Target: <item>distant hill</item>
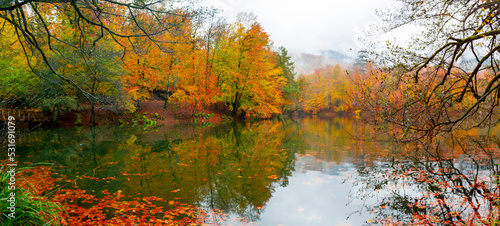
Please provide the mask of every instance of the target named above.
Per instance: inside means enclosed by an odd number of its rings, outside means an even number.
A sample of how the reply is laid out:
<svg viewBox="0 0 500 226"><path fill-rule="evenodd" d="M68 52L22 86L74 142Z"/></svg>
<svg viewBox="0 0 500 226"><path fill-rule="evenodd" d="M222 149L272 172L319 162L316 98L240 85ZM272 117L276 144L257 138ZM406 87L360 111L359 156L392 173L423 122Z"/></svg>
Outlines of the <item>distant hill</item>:
<svg viewBox="0 0 500 226"><path fill-rule="evenodd" d="M348 63L352 63L353 62L353 58L347 55L337 51L331 50L322 50L321 52L320 50L320 55L323 56L327 57L328 59L332 59L337 60L340 62Z"/></svg>
<svg viewBox="0 0 500 226"><path fill-rule="evenodd" d="M334 65L338 64L343 67L350 66L354 60L353 58L345 54L332 50L323 50L318 54L311 54L307 53L290 51L290 55L292 59L295 64L295 71L299 74L309 74L313 73L316 68L327 65Z"/></svg>

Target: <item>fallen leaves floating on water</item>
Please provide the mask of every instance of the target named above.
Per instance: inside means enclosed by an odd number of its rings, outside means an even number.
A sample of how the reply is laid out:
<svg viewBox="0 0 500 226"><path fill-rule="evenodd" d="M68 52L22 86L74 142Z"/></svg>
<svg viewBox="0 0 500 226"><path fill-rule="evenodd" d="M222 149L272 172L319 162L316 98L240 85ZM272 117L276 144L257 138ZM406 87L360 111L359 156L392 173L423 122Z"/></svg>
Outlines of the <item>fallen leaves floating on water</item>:
<svg viewBox="0 0 500 226"><path fill-rule="evenodd" d="M270 179L277 179L280 177L277 175L271 175L267 177Z"/></svg>

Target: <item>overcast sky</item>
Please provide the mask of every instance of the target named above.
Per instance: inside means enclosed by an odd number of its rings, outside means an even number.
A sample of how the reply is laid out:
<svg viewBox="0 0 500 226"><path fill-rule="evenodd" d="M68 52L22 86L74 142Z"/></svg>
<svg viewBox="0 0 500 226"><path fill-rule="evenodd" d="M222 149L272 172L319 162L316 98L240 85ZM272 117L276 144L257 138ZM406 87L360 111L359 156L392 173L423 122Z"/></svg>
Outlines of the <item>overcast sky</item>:
<svg viewBox="0 0 500 226"><path fill-rule="evenodd" d="M388 7L390 0L359 0L355 1L343 0L205 0L210 4L223 10L222 15L233 21L238 12L253 12L266 31L270 35L276 46L284 46L290 50L311 53L316 53L320 50L330 49L343 52L349 54L349 49L356 49L361 47L356 38L364 33L362 31L370 24L378 22L375 13L375 9L384 9Z"/></svg>

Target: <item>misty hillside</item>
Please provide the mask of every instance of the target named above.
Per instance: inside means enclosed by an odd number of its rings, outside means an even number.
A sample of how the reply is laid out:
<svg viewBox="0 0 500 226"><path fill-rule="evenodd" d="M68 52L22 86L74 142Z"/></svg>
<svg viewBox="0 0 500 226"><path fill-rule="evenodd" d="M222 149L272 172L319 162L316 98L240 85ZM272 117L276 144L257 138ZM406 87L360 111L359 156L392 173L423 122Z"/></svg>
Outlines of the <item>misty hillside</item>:
<svg viewBox="0 0 500 226"><path fill-rule="evenodd" d="M315 69L321 66L329 65L334 65L339 64L342 66L348 66L353 63L353 58L345 54L332 50L321 50L319 55L300 52L290 51L290 55L295 65L295 71L299 74L309 74L313 73Z"/></svg>

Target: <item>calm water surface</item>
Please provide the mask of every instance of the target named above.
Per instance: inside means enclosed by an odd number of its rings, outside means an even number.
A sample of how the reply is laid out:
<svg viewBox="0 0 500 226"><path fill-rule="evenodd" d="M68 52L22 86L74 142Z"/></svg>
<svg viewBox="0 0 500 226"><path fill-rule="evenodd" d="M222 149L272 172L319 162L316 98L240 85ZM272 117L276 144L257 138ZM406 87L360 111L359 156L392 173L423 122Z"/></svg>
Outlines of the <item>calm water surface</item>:
<svg viewBox="0 0 500 226"><path fill-rule="evenodd" d="M57 172L73 179L83 175L95 178L109 178L100 180L85 178L77 181L79 187L97 195L106 189L113 193L119 190L132 197L156 196L166 200L174 200L208 209L220 209L234 217L241 217L263 225L359 225L381 221L398 221L411 222L414 214L434 217L435 222L458 222L473 223L493 215L496 208L494 198L499 196L497 186L491 182L498 171L495 160L499 142L495 143L490 137L465 134L452 138L440 140L434 145L423 143L397 145L392 143L360 141L354 136L362 136L369 140L378 134L360 120L347 118L322 119L317 117L293 120L277 121L265 121L253 123L232 123L216 127L204 127L189 125L180 125L173 127L112 127L59 129L35 131L22 137L18 142L19 162L52 162ZM108 162L115 163L103 167Z"/></svg>

